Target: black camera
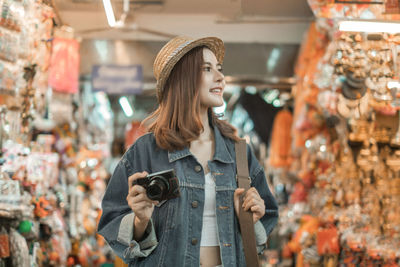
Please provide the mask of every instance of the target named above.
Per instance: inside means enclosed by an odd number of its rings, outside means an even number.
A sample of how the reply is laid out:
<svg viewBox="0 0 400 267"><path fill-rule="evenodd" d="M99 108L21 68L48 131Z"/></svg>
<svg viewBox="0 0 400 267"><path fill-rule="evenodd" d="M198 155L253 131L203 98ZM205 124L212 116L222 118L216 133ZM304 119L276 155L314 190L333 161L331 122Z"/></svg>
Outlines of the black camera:
<svg viewBox="0 0 400 267"><path fill-rule="evenodd" d="M150 174L143 178L140 178L133 181L133 185L138 185L142 186L146 189L146 193L149 199L158 201L162 202L161 201L175 198L180 196L179 186L179 182L177 178L173 169L162 171Z"/></svg>

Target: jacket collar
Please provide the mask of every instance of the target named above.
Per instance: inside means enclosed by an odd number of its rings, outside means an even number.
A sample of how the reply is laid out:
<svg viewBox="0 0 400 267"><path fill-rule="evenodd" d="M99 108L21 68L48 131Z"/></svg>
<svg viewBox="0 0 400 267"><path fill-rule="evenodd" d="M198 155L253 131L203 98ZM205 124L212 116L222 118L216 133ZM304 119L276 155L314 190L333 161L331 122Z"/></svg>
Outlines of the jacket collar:
<svg viewBox="0 0 400 267"><path fill-rule="evenodd" d="M215 152L212 160L216 160L225 163L233 163L234 161L231 156L227 147L227 142L226 138L223 137L218 128L219 127L214 127L212 126L214 130L215 146ZM175 161L186 157L190 155L192 155L188 147L183 148L182 150L168 151L168 158L170 163Z"/></svg>
<svg viewBox="0 0 400 267"><path fill-rule="evenodd" d="M225 137L223 137L218 128L219 127L213 127L214 128L215 144L215 151L214 155L213 160L217 160L224 163L232 163L234 162L233 158L232 158L227 146L228 139Z"/></svg>

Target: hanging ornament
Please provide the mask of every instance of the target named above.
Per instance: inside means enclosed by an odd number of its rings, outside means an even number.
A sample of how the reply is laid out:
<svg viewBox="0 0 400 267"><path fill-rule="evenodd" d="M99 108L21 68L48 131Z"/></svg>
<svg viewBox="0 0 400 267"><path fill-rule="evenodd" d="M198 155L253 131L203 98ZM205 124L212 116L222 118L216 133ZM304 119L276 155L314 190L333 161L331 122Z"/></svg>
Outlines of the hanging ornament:
<svg viewBox="0 0 400 267"><path fill-rule="evenodd" d="M24 68L24 73L23 77L26 82L26 87L22 90L20 95L23 97L22 104L22 110L21 114L22 124L23 128L22 129L24 133L27 133L29 129L28 127L30 122L33 118L31 109L34 104L33 103L33 99L35 94L35 90L32 85L33 84L33 80L36 74L36 69L37 65L36 64L32 64L25 67Z"/></svg>
<svg viewBox="0 0 400 267"><path fill-rule="evenodd" d="M22 220L24 221L21 221L18 227L18 231L22 234L24 234L30 232L32 228L32 222L27 220Z"/></svg>

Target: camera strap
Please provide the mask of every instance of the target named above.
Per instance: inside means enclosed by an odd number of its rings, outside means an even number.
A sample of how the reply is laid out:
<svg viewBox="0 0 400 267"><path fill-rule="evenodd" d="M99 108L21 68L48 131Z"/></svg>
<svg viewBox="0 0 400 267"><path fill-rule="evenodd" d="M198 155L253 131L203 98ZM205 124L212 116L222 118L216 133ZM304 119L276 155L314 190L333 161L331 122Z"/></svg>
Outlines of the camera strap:
<svg viewBox="0 0 400 267"><path fill-rule="evenodd" d="M240 139L239 141L235 143L236 162L237 174L237 182L239 188L244 188L245 192L240 196L239 201L239 222L241 231L245 257L247 267L259 267L258 255L257 252L255 235L253 219L253 213L249 210L245 212L242 206L243 204L243 198L245 194L250 187L250 181L249 173L247 155L246 142L244 139Z"/></svg>

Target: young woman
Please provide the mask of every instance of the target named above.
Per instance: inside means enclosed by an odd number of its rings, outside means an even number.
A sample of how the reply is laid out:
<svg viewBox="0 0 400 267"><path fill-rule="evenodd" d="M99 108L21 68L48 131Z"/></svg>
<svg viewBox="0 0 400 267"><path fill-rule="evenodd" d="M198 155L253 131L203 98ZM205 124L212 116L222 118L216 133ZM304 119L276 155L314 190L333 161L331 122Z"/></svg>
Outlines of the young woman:
<svg viewBox="0 0 400 267"><path fill-rule="evenodd" d="M119 163L109 183L102 203L103 213L98 226L99 234L103 235L117 255L132 266L245 266L245 262L238 220L237 220L239 196L244 193L244 189L237 188L236 169L235 143L238 139L234 127L216 117L212 108L223 105L223 94L225 82L221 64L224 56L224 45L220 39L212 37L197 39L185 37L177 37L168 42L160 51L155 60L154 73L157 80L157 92L159 107L147 120L149 133L141 137L128 150ZM244 209L252 211L258 249L263 250L268 235L276 224L278 216L278 206L267 185L264 172L248 146L247 151L248 164L252 187L246 192L243 205ZM173 168L179 181L180 196L160 203L148 199L145 188L138 185L132 186L133 181L147 176L145 175Z"/></svg>

